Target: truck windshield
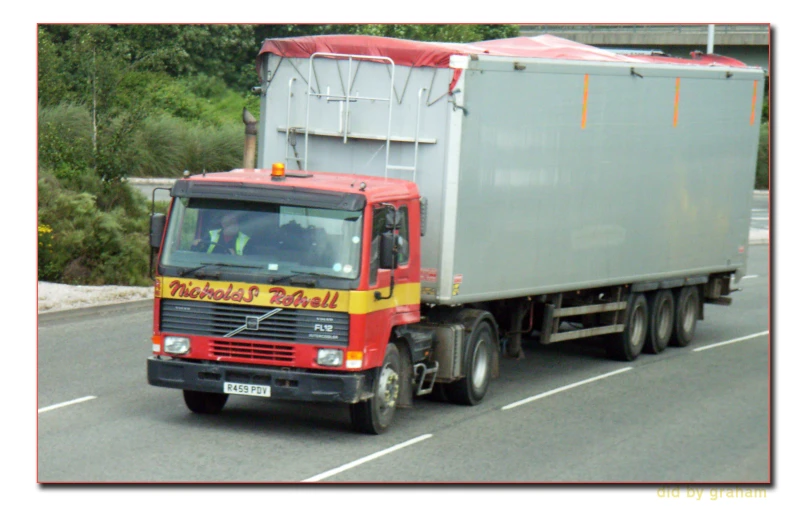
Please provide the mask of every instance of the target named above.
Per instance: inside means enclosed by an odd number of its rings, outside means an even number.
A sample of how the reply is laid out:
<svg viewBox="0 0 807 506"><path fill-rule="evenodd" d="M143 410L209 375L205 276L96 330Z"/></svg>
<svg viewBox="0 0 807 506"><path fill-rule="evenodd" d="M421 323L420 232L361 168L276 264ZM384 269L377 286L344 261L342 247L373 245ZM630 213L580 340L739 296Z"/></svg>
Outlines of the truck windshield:
<svg viewBox="0 0 807 506"><path fill-rule="evenodd" d="M177 198L172 208L160 263L161 269L169 268L172 274L178 276L186 275L223 277L221 272L254 278L256 274L267 282L301 273L320 275L324 278L354 280L358 277L361 246L362 217L360 211L348 211L263 203L191 198Z"/></svg>

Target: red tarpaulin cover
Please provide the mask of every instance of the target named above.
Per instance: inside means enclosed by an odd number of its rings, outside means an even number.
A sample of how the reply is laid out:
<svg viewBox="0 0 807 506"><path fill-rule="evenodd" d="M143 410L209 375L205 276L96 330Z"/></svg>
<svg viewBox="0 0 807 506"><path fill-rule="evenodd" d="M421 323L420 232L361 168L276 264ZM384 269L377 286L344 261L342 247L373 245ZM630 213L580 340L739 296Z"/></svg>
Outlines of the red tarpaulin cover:
<svg viewBox="0 0 807 506"><path fill-rule="evenodd" d="M270 53L283 57L306 58L317 52L388 57L397 65L417 67L430 67L447 68L451 55L480 54L501 56L609 62L662 63L697 65L719 65L735 67L746 67L743 63L731 58L714 55L702 55L691 60L659 56L624 55L550 35L543 35L532 37L520 37L471 43L446 43L424 42L363 35L325 35L272 39L265 40L259 55Z"/></svg>
<svg viewBox="0 0 807 506"><path fill-rule="evenodd" d="M388 57L397 65L416 67L448 68L451 55L483 54L493 56L523 57L567 60L611 62L677 64L696 65L717 65L733 67L745 67L744 63L731 58L714 55L700 55L694 52L692 60L662 56L624 55L547 34L533 37L520 37L471 43L446 43L426 42L362 35L329 35L296 37L265 40L258 57L268 53L290 58L308 58L315 53L328 53ZM462 70L456 69L448 90L453 90Z"/></svg>

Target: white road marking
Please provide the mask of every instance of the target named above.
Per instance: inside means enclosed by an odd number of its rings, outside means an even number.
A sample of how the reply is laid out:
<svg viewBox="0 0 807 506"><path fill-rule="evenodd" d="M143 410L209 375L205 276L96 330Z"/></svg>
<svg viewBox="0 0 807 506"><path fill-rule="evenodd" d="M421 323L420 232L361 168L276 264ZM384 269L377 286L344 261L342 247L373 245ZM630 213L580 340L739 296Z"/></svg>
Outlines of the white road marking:
<svg viewBox="0 0 807 506"><path fill-rule="evenodd" d="M769 331L765 331L747 336L741 337L718 343L695 348L691 351L696 352L701 351L738 342L758 337L769 334Z"/></svg>
<svg viewBox="0 0 807 506"><path fill-rule="evenodd" d="M742 277L743 281L745 279L750 279L759 277L759 275L747 275Z"/></svg>
<svg viewBox="0 0 807 506"><path fill-rule="evenodd" d="M69 401L53 405L38 409L38 414L39 414L56 409L67 406L95 399L98 398L95 396L88 396Z"/></svg>
<svg viewBox="0 0 807 506"><path fill-rule="evenodd" d="M500 409L505 410L511 409L536 400L550 396L560 392L564 391L586 384L596 381L618 374L631 370L632 370L632 367L627 367L615 371L591 378L562 387L518 401L514 403L505 406Z"/></svg>
<svg viewBox="0 0 807 506"><path fill-rule="evenodd" d="M339 467L304 480L302 482L316 482L335 475L368 462L403 448L417 443L432 437L432 434L426 434L396 445L384 450L375 453Z"/></svg>

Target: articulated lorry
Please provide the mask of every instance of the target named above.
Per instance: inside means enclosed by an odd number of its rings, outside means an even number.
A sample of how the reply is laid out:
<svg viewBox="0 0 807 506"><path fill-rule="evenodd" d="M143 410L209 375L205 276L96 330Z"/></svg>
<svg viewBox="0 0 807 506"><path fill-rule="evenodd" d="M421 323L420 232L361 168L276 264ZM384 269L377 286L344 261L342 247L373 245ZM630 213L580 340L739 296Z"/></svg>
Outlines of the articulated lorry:
<svg viewBox="0 0 807 506"><path fill-rule="evenodd" d="M151 243L156 253L153 355L146 360L149 384L183 390L186 406L195 413L219 413L230 395L347 403L354 429L376 435L391 426L396 408L412 406L413 397L430 394L458 404L479 404L507 359L523 357L522 341L533 338L545 344L589 338L603 343L604 355L623 362L691 343L706 303L729 304L730 281L744 276L765 73L723 56L693 54L692 60L649 54L618 54L546 35L466 44L439 44L361 36L324 36L266 40L258 56L261 102L256 161L228 172L196 174L176 181L167 215L153 215Z"/></svg>

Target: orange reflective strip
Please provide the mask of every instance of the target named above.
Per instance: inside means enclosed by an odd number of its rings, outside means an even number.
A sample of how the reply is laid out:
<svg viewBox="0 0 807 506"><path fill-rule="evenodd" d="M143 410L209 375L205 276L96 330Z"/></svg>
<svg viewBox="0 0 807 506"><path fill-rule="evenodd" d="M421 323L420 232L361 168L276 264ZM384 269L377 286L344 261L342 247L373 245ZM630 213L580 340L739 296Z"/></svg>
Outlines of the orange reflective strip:
<svg viewBox="0 0 807 506"><path fill-rule="evenodd" d="M677 128L678 118L679 107L680 89L680 77L676 79L675 92L674 109L673 126Z"/></svg>
<svg viewBox="0 0 807 506"><path fill-rule="evenodd" d="M753 125L755 120L755 110L757 98L757 90L758 82L759 81L755 80L753 86L753 92L751 112L750 119L750 125Z"/></svg>
<svg viewBox="0 0 807 506"><path fill-rule="evenodd" d="M583 102L582 111L582 115L581 128L584 129L586 128L587 116L588 86L589 82L589 76L587 73L584 77Z"/></svg>

